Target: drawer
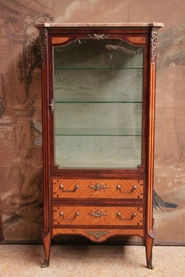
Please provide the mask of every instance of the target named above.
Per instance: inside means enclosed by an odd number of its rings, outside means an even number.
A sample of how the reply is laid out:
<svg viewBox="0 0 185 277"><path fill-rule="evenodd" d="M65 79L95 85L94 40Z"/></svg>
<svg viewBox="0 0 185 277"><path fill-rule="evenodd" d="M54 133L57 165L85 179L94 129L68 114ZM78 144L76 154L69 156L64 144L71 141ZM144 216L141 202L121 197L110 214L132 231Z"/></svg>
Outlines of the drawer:
<svg viewBox="0 0 185 277"><path fill-rule="evenodd" d="M82 179L68 179L52 178L52 187L53 191L52 192L53 198L92 198L114 198L139 199L143 199L143 180L104 180Z"/></svg>
<svg viewBox="0 0 185 277"><path fill-rule="evenodd" d="M54 227L61 225L74 225L72 226L80 225L95 226L93 225L102 226L108 226L112 225L116 226L120 225L121 226L125 225L126 226L143 226L143 207L94 207L72 206L68 206L55 205L53 208L53 223Z"/></svg>

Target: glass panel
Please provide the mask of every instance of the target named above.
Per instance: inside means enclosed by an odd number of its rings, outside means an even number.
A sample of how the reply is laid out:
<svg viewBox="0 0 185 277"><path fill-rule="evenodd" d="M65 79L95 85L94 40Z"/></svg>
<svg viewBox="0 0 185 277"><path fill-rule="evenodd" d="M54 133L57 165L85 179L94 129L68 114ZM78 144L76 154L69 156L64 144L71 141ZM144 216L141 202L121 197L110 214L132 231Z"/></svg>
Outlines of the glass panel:
<svg viewBox="0 0 185 277"><path fill-rule="evenodd" d="M143 48L130 45L120 40L103 39L105 40L80 39L67 45L59 47L53 47L54 63L54 138L55 164L62 168L106 168L110 169L121 168L137 168L141 163L142 109L143 79Z"/></svg>

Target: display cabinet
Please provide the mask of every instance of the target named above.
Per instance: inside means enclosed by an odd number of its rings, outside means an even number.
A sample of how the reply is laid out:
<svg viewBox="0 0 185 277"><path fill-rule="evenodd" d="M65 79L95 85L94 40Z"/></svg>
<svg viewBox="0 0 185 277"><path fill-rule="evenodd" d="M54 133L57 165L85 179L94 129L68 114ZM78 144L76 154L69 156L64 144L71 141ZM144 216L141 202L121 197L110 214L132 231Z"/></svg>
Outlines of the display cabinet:
<svg viewBox="0 0 185 277"><path fill-rule="evenodd" d="M94 242L100 243L114 236L139 236L143 238L146 248L146 259L148 268L152 268L152 248L154 239L153 228L153 190L155 90L157 43L157 30L164 25L159 23L127 24L69 24L45 23L35 25L40 30L42 67L42 107L43 129L43 158L44 202L44 230L42 235L45 253L43 267L49 266L51 240L58 235L82 235Z"/></svg>

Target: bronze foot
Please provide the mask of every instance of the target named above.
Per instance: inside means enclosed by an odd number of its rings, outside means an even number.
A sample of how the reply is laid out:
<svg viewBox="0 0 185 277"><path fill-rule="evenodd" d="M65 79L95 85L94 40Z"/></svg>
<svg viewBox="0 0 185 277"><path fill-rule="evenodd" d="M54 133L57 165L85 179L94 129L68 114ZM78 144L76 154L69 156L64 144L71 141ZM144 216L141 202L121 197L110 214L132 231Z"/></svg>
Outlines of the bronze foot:
<svg viewBox="0 0 185 277"><path fill-rule="evenodd" d="M49 262L47 261L45 257L44 256L44 260L42 264L41 263L41 268L44 268L49 266Z"/></svg>

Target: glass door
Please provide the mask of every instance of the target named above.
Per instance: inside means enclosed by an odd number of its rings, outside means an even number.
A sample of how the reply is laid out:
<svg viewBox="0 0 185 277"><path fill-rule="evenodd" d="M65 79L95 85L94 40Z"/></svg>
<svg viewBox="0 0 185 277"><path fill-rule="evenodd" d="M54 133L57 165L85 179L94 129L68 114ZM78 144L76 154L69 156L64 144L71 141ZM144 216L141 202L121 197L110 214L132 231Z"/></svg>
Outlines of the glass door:
<svg viewBox="0 0 185 277"><path fill-rule="evenodd" d="M142 132L143 71L143 47L139 47L131 45L119 39L113 39L96 40L90 39L79 39L63 46L53 46L53 57L54 63L53 67L54 111L54 142L55 164L60 168L64 169L68 168L73 169L77 168L86 169L117 169L136 168L141 164Z"/></svg>

